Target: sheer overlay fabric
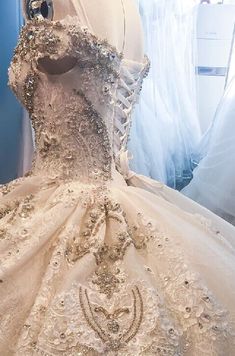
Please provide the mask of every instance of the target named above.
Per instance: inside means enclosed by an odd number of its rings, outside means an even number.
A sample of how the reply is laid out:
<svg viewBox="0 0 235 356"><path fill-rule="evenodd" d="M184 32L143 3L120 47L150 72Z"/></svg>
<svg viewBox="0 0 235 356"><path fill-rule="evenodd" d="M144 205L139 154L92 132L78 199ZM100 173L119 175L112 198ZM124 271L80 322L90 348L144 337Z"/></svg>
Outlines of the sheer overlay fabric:
<svg viewBox="0 0 235 356"><path fill-rule="evenodd" d="M145 40L146 50L151 62L151 68L150 73L143 86L143 91L136 112L129 147L134 157L131 164L134 171L149 176L175 188L180 188L190 180L192 171L191 160L201 136L197 114L196 97L195 54L195 37L196 1L174 0L167 1L161 0L154 0L144 1L138 1L145 31Z"/></svg>
<svg viewBox="0 0 235 356"><path fill-rule="evenodd" d="M235 102L235 76L226 90L217 110L214 120L204 139L205 144L201 145L199 156L204 156L197 167L194 171L192 180L189 185L182 190L182 193L234 224L235 224L235 168L234 164L235 156L235 135L234 124Z"/></svg>

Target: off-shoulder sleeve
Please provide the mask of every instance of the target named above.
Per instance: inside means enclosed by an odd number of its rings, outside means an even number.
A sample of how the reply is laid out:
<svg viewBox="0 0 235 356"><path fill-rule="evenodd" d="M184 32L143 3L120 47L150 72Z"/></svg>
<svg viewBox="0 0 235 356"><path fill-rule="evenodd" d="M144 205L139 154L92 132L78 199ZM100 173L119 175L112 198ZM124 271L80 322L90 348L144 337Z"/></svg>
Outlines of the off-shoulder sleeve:
<svg viewBox="0 0 235 356"><path fill-rule="evenodd" d="M106 69L107 74L120 66L121 57L114 48L105 41L97 38L96 36L89 32L87 28L79 26L78 20L74 17L67 16L63 21L51 21L47 20L41 21L36 20L28 21L22 30L9 71L9 83L18 98L30 113L30 103L28 99L27 91L34 90L38 80L40 80L40 73L38 67L39 60L46 57L52 60L57 60L68 56L75 57L79 65L84 71L89 68L94 68L94 63L99 63L99 66Z"/></svg>

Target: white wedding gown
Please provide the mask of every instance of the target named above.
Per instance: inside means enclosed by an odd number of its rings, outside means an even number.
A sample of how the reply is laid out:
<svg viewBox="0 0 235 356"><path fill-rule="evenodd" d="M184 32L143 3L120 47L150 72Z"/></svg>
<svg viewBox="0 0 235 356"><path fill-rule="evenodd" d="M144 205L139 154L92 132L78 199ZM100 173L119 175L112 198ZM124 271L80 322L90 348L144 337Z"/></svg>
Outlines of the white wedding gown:
<svg viewBox="0 0 235 356"><path fill-rule="evenodd" d="M29 21L23 29L9 72L10 85L29 112L36 132L37 153L31 173L1 188L0 213L0 356L59 355L67 356L88 355L122 355L129 356L145 355L234 356L235 350L235 228L178 193L152 180L128 171L126 146L132 111L149 65L147 58L139 63L122 57L109 43L98 38L80 24L79 16L67 17L59 21ZM76 58L77 64L69 71L60 75L51 75L38 70L41 57L58 60L67 56Z"/></svg>
<svg viewBox="0 0 235 356"><path fill-rule="evenodd" d="M200 162L193 174L193 178L189 185L182 190L182 193L194 200L235 225L235 139L235 76L226 90L217 110L212 126L208 132L209 140L206 155Z"/></svg>

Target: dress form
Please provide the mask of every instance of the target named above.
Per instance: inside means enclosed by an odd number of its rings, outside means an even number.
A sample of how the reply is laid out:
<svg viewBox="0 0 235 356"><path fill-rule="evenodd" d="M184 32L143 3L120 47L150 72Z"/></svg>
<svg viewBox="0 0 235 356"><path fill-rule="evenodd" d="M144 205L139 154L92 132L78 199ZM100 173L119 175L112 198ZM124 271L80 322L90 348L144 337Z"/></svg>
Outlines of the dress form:
<svg viewBox="0 0 235 356"><path fill-rule="evenodd" d="M57 0L53 2L54 10L54 16L53 20L61 20L67 16L78 16L81 25L86 27L99 38L105 39L120 52L122 52L125 58L131 60L142 63L144 55L144 50L143 31L139 14L136 6L133 0L120 0L116 1L104 0L97 1L93 0L86 1L82 0L69 0L65 2L64 0ZM56 62L49 60L46 58L40 61L41 70L53 74L57 74L65 72L71 69L76 63L75 59L67 57Z"/></svg>
<svg viewBox="0 0 235 356"><path fill-rule="evenodd" d="M113 1L107 0L70 0L70 2L75 11L78 16L83 15L82 21L86 21L85 16L86 16L89 23L84 25L91 26L92 31L100 38L107 39L107 41L121 52L124 51L124 57L132 60L142 62L144 54L143 45L143 35L140 17L135 4L133 0L117 0ZM63 0L59 0L55 2L55 13L58 7L58 15L64 17L66 11L70 10L72 12L71 6L65 5ZM125 42L124 50L123 47L123 43Z"/></svg>

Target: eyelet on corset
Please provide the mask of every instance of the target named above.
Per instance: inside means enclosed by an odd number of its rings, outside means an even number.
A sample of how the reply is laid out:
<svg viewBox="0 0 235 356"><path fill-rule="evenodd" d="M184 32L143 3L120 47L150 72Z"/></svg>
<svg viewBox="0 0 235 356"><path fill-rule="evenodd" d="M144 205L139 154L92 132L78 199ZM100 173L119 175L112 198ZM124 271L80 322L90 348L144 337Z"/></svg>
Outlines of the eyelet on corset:
<svg viewBox="0 0 235 356"><path fill-rule="evenodd" d="M27 0L26 5L26 13L29 20L36 19L34 18L41 20L45 19L52 20L54 15L53 2L52 0Z"/></svg>

